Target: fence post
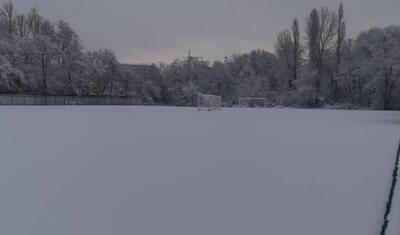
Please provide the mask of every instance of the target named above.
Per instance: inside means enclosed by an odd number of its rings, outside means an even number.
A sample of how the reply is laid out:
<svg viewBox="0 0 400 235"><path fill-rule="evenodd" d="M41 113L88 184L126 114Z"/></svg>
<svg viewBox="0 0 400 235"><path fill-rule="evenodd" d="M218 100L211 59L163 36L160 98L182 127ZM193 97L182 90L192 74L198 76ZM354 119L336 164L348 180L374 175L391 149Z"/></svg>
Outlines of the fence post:
<svg viewBox="0 0 400 235"><path fill-rule="evenodd" d="M23 94L19 95L2 95L3 100L0 99L0 104L19 105L66 105L68 100L79 102L85 105L118 105L122 106L137 105L142 105L142 100L131 97L122 97L102 96L84 97L70 96L36 95L26 95ZM53 104L50 102L54 102Z"/></svg>

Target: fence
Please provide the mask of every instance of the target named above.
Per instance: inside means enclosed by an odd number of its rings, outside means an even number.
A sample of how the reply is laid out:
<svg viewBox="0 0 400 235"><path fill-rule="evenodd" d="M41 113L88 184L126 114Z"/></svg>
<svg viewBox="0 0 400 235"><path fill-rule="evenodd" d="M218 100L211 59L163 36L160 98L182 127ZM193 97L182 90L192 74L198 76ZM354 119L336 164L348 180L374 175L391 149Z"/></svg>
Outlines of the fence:
<svg viewBox="0 0 400 235"><path fill-rule="evenodd" d="M70 104L81 105L141 105L142 103L140 99L129 97L92 97L58 96L49 96L27 95L0 95L0 105L66 105Z"/></svg>

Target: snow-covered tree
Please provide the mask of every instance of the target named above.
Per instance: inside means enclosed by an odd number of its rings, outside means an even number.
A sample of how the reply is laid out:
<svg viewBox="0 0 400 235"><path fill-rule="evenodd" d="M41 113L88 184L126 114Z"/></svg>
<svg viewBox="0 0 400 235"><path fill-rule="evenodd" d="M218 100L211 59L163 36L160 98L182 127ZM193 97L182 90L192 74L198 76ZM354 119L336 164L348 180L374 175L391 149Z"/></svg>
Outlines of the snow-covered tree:
<svg viewBox="0 0 400 235"><path fill-rule="evenodd" d="M338 11L337 19L336 46L336 58L334 70L332 74L331 81L331 87L330 85L331 93L331 97L334 103L335 102L336 102L338 98L338 94L339 90L338 81L337 77L338 75L342 60L342 50L343 44L345 40L346 34L346 25L344 19L344 8L342 3L341 1Z"/></svg>
<svg viewBox="0 0 400 235"><path fill-rule="evenodd" d="M10 37L14 34L15 26L15 12L14 7L11 1L6 1L8 2L5 2L0 10L0 24L4 25L8 34Z"/></svg>
<svg viewBox="0 0 400 235"><path fill-rule="evenodd" d="M87 53L88 62L88 66L90 70L89 77L90 75L90 80L91 94L99 96L110 95L114 95L114 85L118 76L119 72L119 63L113 51L108 49L101 49L96 51L90 52Z"/></svg>
<svg viewBox="0 0 400 235"><path fill-rule="evenodd" d="M24 14L20 14L15 17L15 21L16 29L17 33L20 38L24 38L28 37L29 33L29 28L28 21L27 17Z"/></svg>
<svg viewBox="0 0 400 235"><path fill-rule="evenodd" d="M59 93L68 95L75 94L75 95L80 93L77 83L81 84L83 79L85 78L85 74L88 67L86 58L83 51L83 47L80 42L79 37L70 27L66 22L60 21L56 24L55 37L55 42L60 52L57 65L59 69L56 75L56 77L60 83L59 89L60 89Z"/></svg>
<svg viewBox="0 0 400 235"><path fill-rule="evenodd" d="M374 93L374 104L377 108L390 109L394 107L393 99L395 90L398 89L400 74L400 26L390 26L385 28L374 28L360 34L356 42L356 48L359 58L359 70L360 76L367 77L369 81L369 90Z"/></svg>
<svg viewBox="0 0 400 235"><path fill-rule="evenodd" d="M5 57L0 55L0 92L5 93L16 93L20 92L23 87L27 85L22 72L17 69L15 69Z"/></svg>
<svg viewBox="0 0 400 235"><path fill-rule="evenodd" d="M37 9L38 8L32 8L28 14L27 17L29 32L33 37L34 37L39 34L40 34L42 22L43 22L43 18L39 13Z"/></svg>
<svg viewBox="0 0 400 235"><path fill-rule="evenodd" d="M275 46L275 54L259 49L226 57L224 61L211 62L201 58L189 56L169 64L151 65L121 65L113 51L108 49L85 51L76 32L66 22L60 21L55 23L40 14L35 7L26 13L18 13L9 1L0 6L0 92L66 95L127 96L134 96L149 104L160 103L171 105L195 105L198 93L221 95L225 105L235 105L240 97L267 97L270 104L293 106L314 107L325 105L334 105L338 107L357 108L400 109L400 33L399 26L391 26L384 28L375 28L362 32L356 40L346 37L346 25L344 19L344 7L341 3L336 14L325 7L312 10L306 21L305 43L302 43L299 21L295 18L290 30L284 30L278 36Z"/></svg>
<svg viewBox="0 0 400 235"><path fill-rule="evenodd" d="M299 23L297 18L295 18L293 22L292 28L293 46L293 72L293 82L294 82L298 79L299 75L300 68L301 64L302 56L302 48L300 40L300 36Z"/></svg>
<svg viewBox="0 0 400 235"><path fill-rule="evenodd" d="M295 56L293 53L295 52L294 47L294 43L292 37L292 36L289 30L285 30L278 34L277 42L276 43L275 48L275 52L278 57L281 64L282 69L283 67L282 74L283 76L287 77L287 82L288 88L289 90L293 90L293 84L295 80L295 69L295 59L294 61Z"/></svg>
<svg viewBox="0 0 400 235"><path fill-rule="evenodd" d="M314 74L313 83L313 87L315 90L316 97L315 101L317 106L320 105L321 99L325 97L321 93L321 89L323 85L323 80L327 75L327 63L329 51L334 47L334 40L336 36L337 32L337 15L329 10L326 6L320 9L322 10L313 9L310 14L307 20L306 31L306 36L309 55L309 63L310 69L315 69L316 72L310 74Z"/></svg>
<svg viewBox="0 0 400 235"><path fill-rule="evenodd" d="M232 106L238 100L238 96L237 87L235 83L234 79L229 70L229 66L225 63L218 61L217 61L213 63L212 68L213 79L216 83L216 92L213 94L221 96L225 105Z"/></svg>

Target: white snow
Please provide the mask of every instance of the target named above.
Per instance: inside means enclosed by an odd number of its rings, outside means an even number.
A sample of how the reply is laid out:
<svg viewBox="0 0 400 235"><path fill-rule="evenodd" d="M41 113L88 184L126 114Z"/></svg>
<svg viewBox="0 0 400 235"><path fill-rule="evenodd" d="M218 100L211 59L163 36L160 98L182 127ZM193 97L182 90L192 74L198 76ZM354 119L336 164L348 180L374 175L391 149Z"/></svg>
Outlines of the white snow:
<svg viewBox="0 0 400 235"><path fill-rule="evenodd" d="M395 112L270 109L226 109L214 112L199 112L191 108L145 107L0 107L0 234L25 235L215 235L339 235L375 235L379 233L391 181L394 160L400 133L400 115Z"/></svg>

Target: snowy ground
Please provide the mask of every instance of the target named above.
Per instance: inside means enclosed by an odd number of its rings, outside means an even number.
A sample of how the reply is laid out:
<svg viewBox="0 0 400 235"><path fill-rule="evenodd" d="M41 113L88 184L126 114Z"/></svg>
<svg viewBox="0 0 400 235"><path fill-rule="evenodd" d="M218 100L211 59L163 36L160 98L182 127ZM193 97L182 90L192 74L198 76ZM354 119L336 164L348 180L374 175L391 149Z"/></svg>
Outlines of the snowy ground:
<svg viewBox="0 0 400 235"><path fill-rule="evenodd" d="M130 107L0 107L0 234L25 235L196 235L339 235L375 235L379 232L391 179L392 169L400 133L400 115L396 112L248 109L229 109L213 112L200 112L190 108Z"/></svg>

